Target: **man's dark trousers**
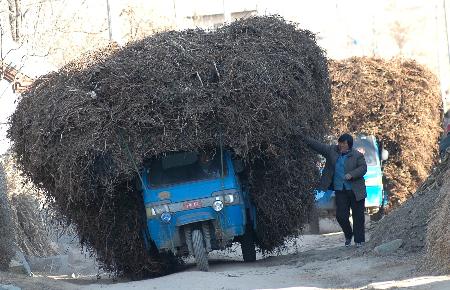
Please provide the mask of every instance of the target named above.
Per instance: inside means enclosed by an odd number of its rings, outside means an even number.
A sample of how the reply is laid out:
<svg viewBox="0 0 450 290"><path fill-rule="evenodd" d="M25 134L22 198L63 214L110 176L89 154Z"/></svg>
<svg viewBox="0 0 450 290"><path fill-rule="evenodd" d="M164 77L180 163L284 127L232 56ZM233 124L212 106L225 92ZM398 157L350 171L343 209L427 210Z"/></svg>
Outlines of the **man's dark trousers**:
<svg viewBox="0 0 450 290"><path fill-rule="evenodd" d="M365 231L364 227L365 216L364 212L365 208L365 198L357 202L354 194L352 190L342 190L338 191L335 191L336 209L336 218L342 229L344 233L346 239L351 239L354 234L355 243L365 242ZM352 211L353 225L353 231L349 219L350 213L350 207Z"/></svg>

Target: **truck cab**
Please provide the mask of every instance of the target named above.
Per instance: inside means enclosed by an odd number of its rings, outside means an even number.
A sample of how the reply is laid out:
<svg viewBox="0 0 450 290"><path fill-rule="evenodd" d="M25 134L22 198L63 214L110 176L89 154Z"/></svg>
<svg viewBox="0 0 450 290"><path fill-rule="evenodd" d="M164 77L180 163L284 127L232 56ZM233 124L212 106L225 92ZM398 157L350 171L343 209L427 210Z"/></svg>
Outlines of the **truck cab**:
<svg viewBox="0 0 450 290"><path fill-rule="evenodd" d="M254 261L256 257L254 238L254 233L256 222L255 209L251 202L247 192L242 187L238 175L242 165L238 160L233 160L230 152L217 149L207 152L172 152L164 154L148 161L142 173L143 195L147 220L147 229L151 240L160 252L169 251L180 256L194 255L198 269L204 271L208 271L208 253L213 250L224 249L235 241L241 242L244 261Z"/></svg>

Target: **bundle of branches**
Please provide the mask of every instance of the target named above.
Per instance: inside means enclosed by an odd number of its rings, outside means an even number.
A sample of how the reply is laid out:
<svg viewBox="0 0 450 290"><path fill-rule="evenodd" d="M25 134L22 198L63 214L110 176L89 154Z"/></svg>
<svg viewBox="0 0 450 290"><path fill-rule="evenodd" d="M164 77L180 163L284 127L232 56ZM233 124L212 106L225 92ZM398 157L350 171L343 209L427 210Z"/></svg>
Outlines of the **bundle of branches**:
<svg viewBox="0 0 450 290"><path fill-rule="evenodd" d="M371 239L369 243L372 247L397 239L403 239L403 249L409 252L419 252L423 250L426 244L426 240L434 233L430 233L430 224L435 223L430 221L433 215L437 215L434 211L439 212L438 216L447 210L444 205L438 200L443 198L448 193L443 185L448 184L448 180L450 172L450 154L446 159L433 169L432 173L411 197L399 207L395 209L376 224L371 233ZM445 232L445 228L439 228L438 233ZM439 216L434 218L439 220Z"/></svg>
<svg viewBox="0 0 450 290"><path fill-rule="evenodd" d="M170 260L146 251L141 235L145 220L142 197L135 188L136 168L142 166L144 159L170 151L195 150L218 146L221 138L225 147L244 160L248 168L246 173L249 190L257 207L258 243L263 250L272 250L301 228L312 200L310 193L318 174L314 164L314 155L302 150L291 136L293 127L303 127L305 133L316 137L327 135L331 117L331 101L326 57L316 43L314 35L272 15L238 21L212 32L197 30L161 33L119 49L112 46L88 55L54 73L38 79L20 102L12 118L9 133L20 166L36 185L45 190L48 199L66 221L75 225L82 243L96 252L105 269L139 277L170 271Z"/></svg>
<svg viewBox="0 0 450 290"><path fill-rule="evenodd" d="M450 271L448 263L450 255L448 244L448 230L449 226L448 215L450 204L448 191L450 178L450 152L443 161L435 167L430 175L426 180L410 198L399 207L395 209L388 215L375 224L371 232L371 238L369 242L369 246L374 247L383 243L402 238L403 242L402 249L408 252L418 252L426 254L426 263L423 265L425 270L435 270Z"/></svg>
<svg viewBox="0 0 450 290"><path fill-rule="evenodd" d="M387 61L375 58L357 57L341 61L333 61L329 63L330 78L332 82L333 114L336 134L347 132L374 134L391 154L383 170L387 180L387 189L390 194L390 203L395 206L407 199L427 177L436 160L438 151L438 141L441 131L442 103L439 91L438 80L429 70L413 61L397 59Z"/></svg>
<svg viewBox="0 0 450 290"><path fill-rule="evenodd" d="M449 150L442 163L438 168L437 174L433 174L434 179L431 183L436 185L438 194L434 207L431 212L431 217L428 221L428 225L426 233L426 241L425 245L426 253L426 258L425 265L426 269L438 274L446 274L450 273L450 246L449 242L450 236L450 223L449 219L450 211L450 152Z"/></svg>
<svg viewBox="0 0 450 290"><path fill-rule="evenodd" d="M22 174L15 165L13 157L9 154L5 154L0 161L5 173L5 179L7 186L6 194L9 202L13 231L15 235L15 243L25 255L42 256L54 255L54 251L50 244L49 232L46 227L47 221L47 213L43 208L42 204L45 200L42 192L37 189L31 182L23 178Z"/></svg>
<svg viewBox="0 0 450 290"><path fill-rule="evenodd" d="M0 162L0 270L8 270L11 259L14 257L15 252L14 247L14 231L13 224L11 220L11 213L9 207L7 196L7 184L6 175L3 167Z"/></svg>

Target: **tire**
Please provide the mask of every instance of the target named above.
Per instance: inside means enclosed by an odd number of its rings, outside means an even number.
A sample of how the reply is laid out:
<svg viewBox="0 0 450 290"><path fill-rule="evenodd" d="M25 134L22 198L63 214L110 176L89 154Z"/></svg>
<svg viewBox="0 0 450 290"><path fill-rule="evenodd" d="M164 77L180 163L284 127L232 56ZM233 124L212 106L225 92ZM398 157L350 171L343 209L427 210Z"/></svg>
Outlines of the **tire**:
<svg viewBox="0 0 450 290"><path fill-rule="evenodd" d="M244 234L241 238L241 248L244 262L252 262L256 261L256 251L253 230L248 226Z"/></svg>
<svg viewBox="0 0 450 290"><path fill-rule="evenodd" d="M383 218L384 214L384 207L382 207L384 206L380 207L379 211L376 213L370 216L371 221L376 221L374 222L381 220Z"/></svg>
<svg viewBox="0 0 450 290"><path fill-rule="evenodd" d="M209 270L208 257L208 256L203 238L202 232L199 230L193 230L192 233L192 243L194 255L198 270L207 272Z"/></svg>
<svg viewBox="0 0 450 290"><path fill-rule="evenodd" d="M309 221L310 233L313 234L320 234L319 216L319 212L317 207L315 206L317 205L313 205L311 208L311 210L309 216Z"/></svg>

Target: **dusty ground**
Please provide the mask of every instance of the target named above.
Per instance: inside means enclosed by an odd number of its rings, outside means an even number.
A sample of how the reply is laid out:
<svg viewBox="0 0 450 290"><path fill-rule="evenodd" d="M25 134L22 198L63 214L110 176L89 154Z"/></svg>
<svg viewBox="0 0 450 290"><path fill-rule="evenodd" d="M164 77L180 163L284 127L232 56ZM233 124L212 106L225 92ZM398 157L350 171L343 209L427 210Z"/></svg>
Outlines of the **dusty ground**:
<svg viewBox="0 0 450 290"><path fill-rule="evenodd" d="M17 274L1 273L1 283L6 285L10 283L24 289L132 289L280 289L389 289L393 288L416 289L450 289L450 276L424 276L416 271L416 267L422 260L419 255L407 255L401 251L389 256L381 257L371 254L371 249L359 250L353 247L349 248L342 247L343 233L331 233L319 235L306 235L289 244L287 248L276 256L259 256L257 262L248 264L241 262L239 247L235 247L232 251L212 253L210 272L197 272L192 262L188 260L184 271L164 277L135 282L123 281L113 281L106 275L102 275L101 279L96 279L96 273L89 275L52 275L40 273L41 277L27 277Z"/></svg>

